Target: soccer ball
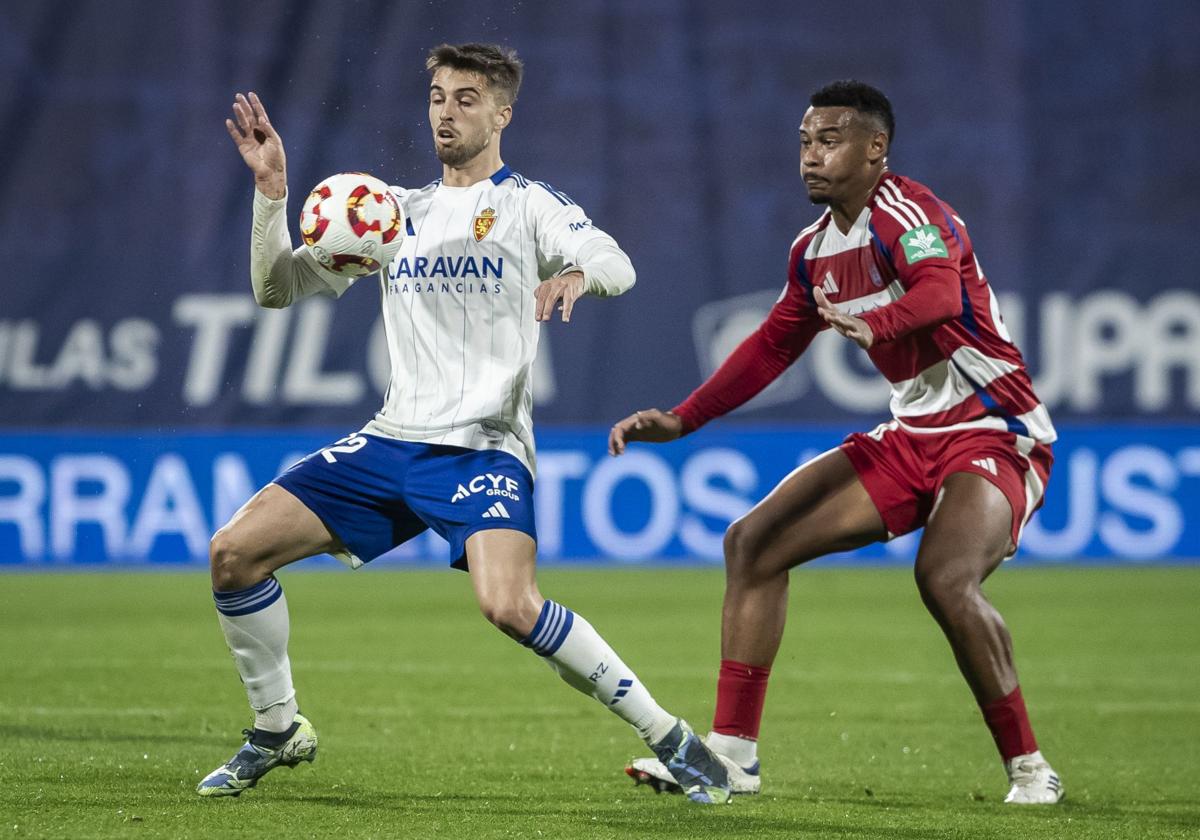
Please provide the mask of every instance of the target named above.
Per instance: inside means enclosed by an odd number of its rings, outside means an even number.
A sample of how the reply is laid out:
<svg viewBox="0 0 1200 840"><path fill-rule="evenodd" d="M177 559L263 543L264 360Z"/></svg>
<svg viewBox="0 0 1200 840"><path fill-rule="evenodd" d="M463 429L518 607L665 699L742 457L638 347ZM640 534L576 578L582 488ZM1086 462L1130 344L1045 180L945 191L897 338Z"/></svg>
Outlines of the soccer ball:
<svg viewBox="0 0 1200 840"><path fill-rule="evenodd" d="M366 173L339 173L324 179L311 192L304 203L300 220L301 235L306 246L324 269L343 278L361 277L378 271L392 260L402 244L405 216L394 194L384 182Z"/></svg>

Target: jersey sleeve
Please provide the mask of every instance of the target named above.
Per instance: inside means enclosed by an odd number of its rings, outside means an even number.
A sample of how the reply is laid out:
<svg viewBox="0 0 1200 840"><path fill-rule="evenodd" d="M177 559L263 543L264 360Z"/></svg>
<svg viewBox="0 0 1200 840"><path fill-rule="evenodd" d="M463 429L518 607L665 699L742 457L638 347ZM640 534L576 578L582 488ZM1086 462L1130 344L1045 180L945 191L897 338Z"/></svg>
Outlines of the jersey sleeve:
<svg viewBox="0 0 1200 840"><path fill-rule="evenodd" d="M905 294L893 302L859 316L870 326L876 342L888 342L918 330L930 327L958 317L962 311L960 268L964 245L962 237L947 212L936 198L927 193L906 194L895 181L887 180L880 186L872 213L872 226L888 254Z"/></svg>
<svg viewBox="0 0 1200 840"><path fill-rule="evenodd" d="M631 261L609 234L595 227L582 208L564 194L538 182L529 184L530 193L527 205L530 223L536 239L540 280L570 271L582 271L585 279L585 292L598 296L615 296L623 293L634 285L636 277Z"/></svg>
<svg viewBox="0 0 1200 840"><path fill-rule="evenodd" d="M672 410L682 421L684 434L690 433L714 418L726 414L753 398L779 376L801 355L825 324L816 313L809 294L797 279L795 260L799 258L794 249L791 276L782 294L762 324L736 348L715 372L686 399Z"/></svg>
<svg viewBox="0 0 1200 840"><path fill-rule="evenodd" d="M287 195L277 200L269 199L256 189L254 195L251 241L251 282L256 302L265 308L283 308L303 298L317 294L338 297L358 278L342 277L324 269L304 245L293 250L286 218Z"/></svg>

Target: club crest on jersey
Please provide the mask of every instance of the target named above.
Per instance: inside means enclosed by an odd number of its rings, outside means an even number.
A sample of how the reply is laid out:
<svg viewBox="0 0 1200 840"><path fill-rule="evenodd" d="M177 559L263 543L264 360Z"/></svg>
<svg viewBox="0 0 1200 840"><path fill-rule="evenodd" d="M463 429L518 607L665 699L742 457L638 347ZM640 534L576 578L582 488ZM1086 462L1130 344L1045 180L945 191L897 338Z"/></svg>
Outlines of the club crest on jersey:
<svg viewBox="0 0 1200 840"><path fill-rule="evenodd" d="M904 249L907 261L910 265L916 262L927 258L936 257L945 258L949 256L947 248L941 237L939 229L934 225L925 225L910 230L901 237L900 241Z"/></svg>
<svg viewBox="0 0 1200 840"><path fill-rule="evenodd" d="M518 503L521 499L518 493L519 485L515 480L503 474L486 473L476 476L464 484L459 484L455 492L450 499L451 503L456 503L475 494L482 493L488 496L502 497Z"/></svg>
<svg viewBox="0 0 1200 840"><path fill-rule="evenodd" d="M474 218L473 227L473 233L474 239L478 242L483 240L488 234L494 225L496 220L496 214L494 208L487 208Z"/></svg>

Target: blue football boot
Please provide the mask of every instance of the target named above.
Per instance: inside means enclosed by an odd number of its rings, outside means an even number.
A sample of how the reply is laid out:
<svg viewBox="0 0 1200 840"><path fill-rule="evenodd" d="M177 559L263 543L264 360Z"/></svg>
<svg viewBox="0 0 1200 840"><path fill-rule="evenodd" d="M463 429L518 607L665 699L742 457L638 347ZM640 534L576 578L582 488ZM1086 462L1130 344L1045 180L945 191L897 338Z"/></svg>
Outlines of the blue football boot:
<svg viewBox="0 0 1200 840"><path fill-rule="evenodd" d="M259 779L276 766L285 766L293 768L302 762L311 762L315 759L318 744L317 733L309 720L302 715L297 714L291 727L276 740L282 741L276 745L268 745L263 735L252 730L244 730L247 740L240 750L226 763L209 774L198 784L197 793L203 797L236 796L256 785Z"/></svg>
<svg viewBox="0 0 1200 840"><path fill-rule="evenodd" d="M731 799L731 787L726 768L684 720L680 719L666 737L650 747L691 801L702 804L728 804Z"/></svg>

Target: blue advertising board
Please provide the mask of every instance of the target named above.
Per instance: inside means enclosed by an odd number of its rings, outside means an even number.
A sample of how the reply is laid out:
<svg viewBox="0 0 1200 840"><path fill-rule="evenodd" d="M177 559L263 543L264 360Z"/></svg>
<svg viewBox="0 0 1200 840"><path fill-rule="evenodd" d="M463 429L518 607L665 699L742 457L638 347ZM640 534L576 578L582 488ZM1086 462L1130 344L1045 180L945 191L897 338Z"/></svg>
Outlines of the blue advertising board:
<svg viewBox="0 0 1200 840"><path fill-rule="evenodd" d="M211 434L9 434L0 436L0 566L24 569L75 568L138 565L204 567L209 537L255 490L303 454L330 444L348 430ZM840 441L845 431L828 427L722 428L717 425L668 446L635 445L620 459L607 456L605 428L542 428L535 499L541 562L720 563L723 530L797 465ZM1200 508L1200 436L1194 428L1066 427L1062 433L1045 505L1027 528L1017 562L1075 560L1130 563L1167 558L1200 558L1200 525L1193 513ZM448 562L446 544L429 532L377 562L381 565ZM838 562L899 563L912 561L916 534L838 558Z"/></svg>

